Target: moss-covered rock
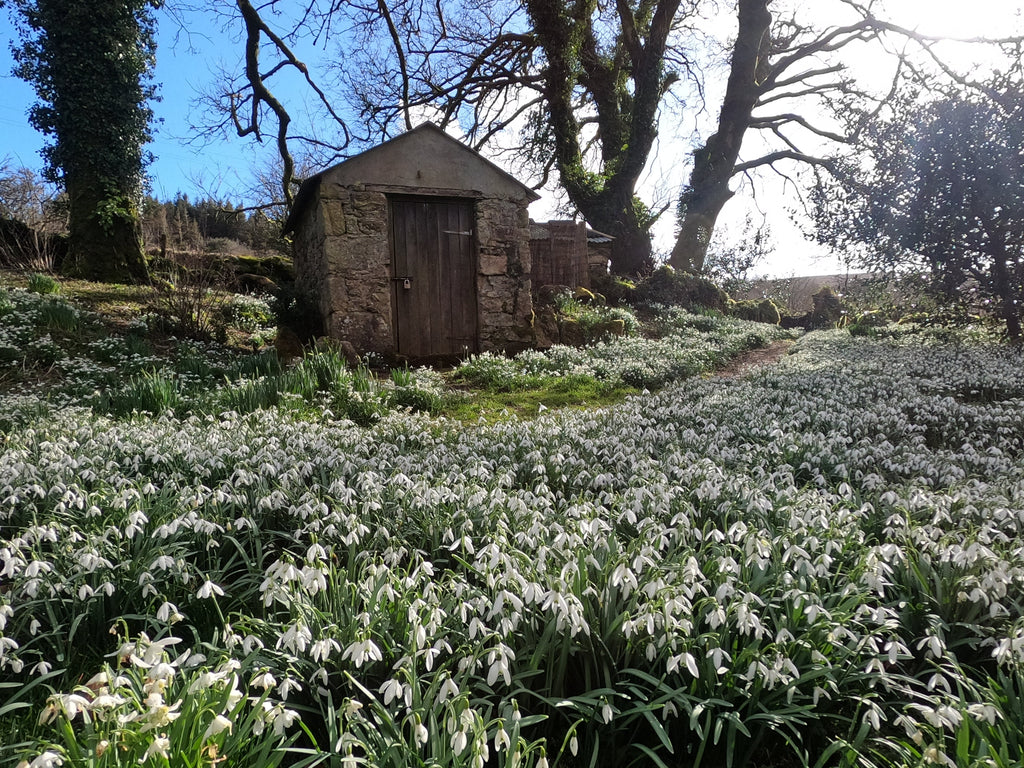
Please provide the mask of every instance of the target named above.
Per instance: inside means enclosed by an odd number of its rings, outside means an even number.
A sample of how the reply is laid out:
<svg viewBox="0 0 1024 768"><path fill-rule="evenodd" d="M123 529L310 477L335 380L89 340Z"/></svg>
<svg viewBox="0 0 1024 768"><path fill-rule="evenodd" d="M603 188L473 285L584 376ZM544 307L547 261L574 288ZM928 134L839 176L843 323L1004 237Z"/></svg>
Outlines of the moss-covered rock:
<svg viewBox="0 0 1024 768"><path fill-rule="evenodd" d="M778 307L769 299L764 299L760 301L753 300L729 301L729 314L740 319L756 322L778 325L781 320L781 314Z"/></svg>
<svg viewBox="0 0 1024 768"><path fill-rule="evenodd" d="M606 273L591 277L591 288L595 296L602 296L608 305L615 306L634 303L634 296L636 289L636 284L632 281Z"/></svg>
<svg viewBox="0 0 1024 768"><path fill-rule="evenodd" d="M835 327L841 323L845 316L845 309L840 298L830 286L824 286L812 296L813 308L807 317L807 328L830 328Z"/></svg>
<svg viewBox="0 0 1024 768"><path fill-rule="evenodd" d="M727 310L728 297L725 292L710 280L678 271L667 265L657 270L638 284L634 293L634 303L660 304L671 306L679 306L689 309L709 309L723 312Z"/></svg>

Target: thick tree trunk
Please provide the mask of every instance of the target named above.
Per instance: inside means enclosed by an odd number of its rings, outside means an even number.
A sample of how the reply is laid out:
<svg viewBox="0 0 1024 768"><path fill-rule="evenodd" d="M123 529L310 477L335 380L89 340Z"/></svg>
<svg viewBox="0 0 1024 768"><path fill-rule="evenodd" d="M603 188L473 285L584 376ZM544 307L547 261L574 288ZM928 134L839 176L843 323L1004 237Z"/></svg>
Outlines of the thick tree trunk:
<svg viewBox="0 0 1024 768"><path fill-rule="evenodd" d="M594 30L595 4L589 0L525 0L524 4L545 54L544 91L556 168L567 196L593 227L615 237L612 245L611 272L629 276L647 274L654 268L648 223L636 210L634 196L637 182L645 167L656 136L656 117L659 104L676 76L666 76L664 62L668 40L676 22L681 0L662 0L641 4L646 10L639 18L631 3L611 4L619 15L619 54L610 58L600 52L608 41L601 39L607 30ZM589 171L581 141L586 141L578 116L577 89L582 88L592 96L600 140L600 170Z"/></svg>
<svg viewBox="0 0 1024 768"><path fill-rule="evenodd" d="M616 231L616 227L610 227L605 229L597 228L601 231L614 236L611 246L610 269L612 274L631 277L649 275L654 269L653 253L650 234L635 225L623 227Z"/></svg>
<svg viewBox="0 0 1024 768"><path fill-rule="evenodd" d="M632 192L628 189L630 201L629 206L609 195L591 198L581 198L576 205L589 224L599 231L614 237L611 246L610 269L612 274L629 277L646 275L653 271L654 264L652 246L650 234L641 225L632 209Z"/></svg>
<svg viewBox="0 0 1024 768"><path fill-rule="evenodd" d="M767 7L771 0L739 0L739 27L732 54L730 73L721 111L718 130L694 156L694 164L688 189L683 198L684 214L681 228L668 263L677 269L696 274L703 270L708 245L721 209L732 194L729 183L738 159L742 141L760 92L759 74L764 71L772 17Z"/></svg>
<svg viewBox="0 0 1024 768"><path fill-rule="evenodd" d="M66 185L69 203L69 251L61 270L69 276L104 282L149 283L148 267L143 250L138 213L132 203L111 201L101 185L89 181L82 184L66 177Z"/></svg>
<svg viewBox="0 0 1024 768"><path fill-rule="evenodd" d="M704 185L701 196L693 194L688 199L684 218L676 242L668 263L675 268L698 275L703 269L710 241L719 215L724 205L733 194L726 180L720 183Z"/></svg>

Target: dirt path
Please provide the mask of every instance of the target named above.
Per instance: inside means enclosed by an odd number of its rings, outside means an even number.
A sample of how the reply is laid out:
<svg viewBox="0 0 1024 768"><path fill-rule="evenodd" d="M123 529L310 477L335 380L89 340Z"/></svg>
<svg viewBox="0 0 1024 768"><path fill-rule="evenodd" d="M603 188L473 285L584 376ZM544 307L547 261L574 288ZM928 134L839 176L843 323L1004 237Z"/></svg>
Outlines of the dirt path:
<svg viewBox="0 0 1024 768"><path fill-rule="evenodd" d="M710 377L719 378L734 378L744 375L764 366L773 363L786 354L794 342L791 338L774 342L767 347L747 351L735 358L726 366L710 374Z"/></svg>

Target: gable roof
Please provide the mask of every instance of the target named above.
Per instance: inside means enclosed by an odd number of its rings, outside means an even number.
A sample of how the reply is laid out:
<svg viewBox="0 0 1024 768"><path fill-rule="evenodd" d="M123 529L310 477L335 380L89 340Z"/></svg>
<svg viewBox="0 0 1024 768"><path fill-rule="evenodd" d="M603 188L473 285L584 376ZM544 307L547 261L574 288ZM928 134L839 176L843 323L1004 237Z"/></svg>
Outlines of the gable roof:
<svg viewBox="0 0 1024 768"><path fill-rule="evenodd" d="M415 195L418 190L444 191L457 196L492 196L530 201L540 199L538 194L501 168L432 123L423 123L415 128L320 172L304 181L300 187L285 225L285 233L292 231L320 184L325 181L343 186L365 185L385 188L389 191Z"/></svg>

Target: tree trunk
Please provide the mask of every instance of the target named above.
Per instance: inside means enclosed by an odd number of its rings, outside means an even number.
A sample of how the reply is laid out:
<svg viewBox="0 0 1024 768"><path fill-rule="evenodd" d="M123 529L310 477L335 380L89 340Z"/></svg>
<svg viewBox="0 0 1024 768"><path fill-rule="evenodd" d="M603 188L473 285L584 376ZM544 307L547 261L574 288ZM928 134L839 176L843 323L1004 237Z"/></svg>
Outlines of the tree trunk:
<svg viewBox="0 0 1024 768"><path fill-rule="evenodd" d="M69 177L65 179L69 203L69 250L62 269L69 276L102 282L149 283L148 267L143 250L138 212L133 203L120 199L112 199L100 184L93 182L79 183Z"/></svg>
<svg viewBox="0 0 1024 768"><path fill-rule="evenodd" d="M683 196L684 217L678 237L668 263L677 269L696 274L703 270L708 246L720 211L733 192L729 188L729 182L737 162L742 141L761 90L759 75L766 65L767 47L772 16L767 7L770 0L740 0L738 17L739 23L737 38L733 48L729 80L720 115L719 128L694 155L694 164L688 189Z"/></svg>
<svg viewBox="0 0 1024 768"><path fill-rule="evenodd" d="M630 277L647 275L653 271L654 265L652 246L650 234L639 222L632 209L631 190L629 191L630 205L625 204L608 194L590 198L581 197L577 202L577 206L588 223L599 231L612 236L610 263L611 274Z"/></svg>
<svg viewBox="0 0 1024 768"><path fill-rule="evenodd" d="M1022 332L1020 313L1015 297L1008 268L1005 242L999 242L996 247L997 253L993 254L992 267L991 266L994 292L1000 301L1000 313L1006 325L1007 333L1011 341L1016 344L1021 342Z"/></svg>
<svg viewBox="0 0 1024 768"><path fill-rule="evenodd" d="M728 178L720 183L703 185L702 194L698 197L695 190L691 192L686 204L685 216L668 263L674 268L694 274L698 274L703 271L709 245L718 217L724 205L733 194L728 185Z"/></svg>

